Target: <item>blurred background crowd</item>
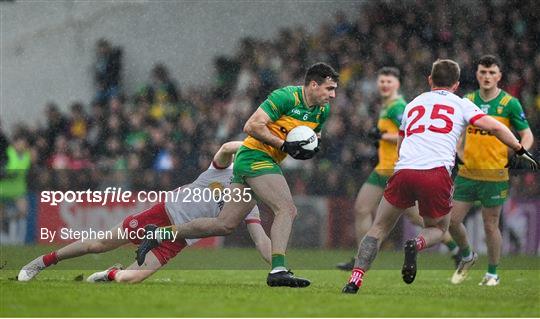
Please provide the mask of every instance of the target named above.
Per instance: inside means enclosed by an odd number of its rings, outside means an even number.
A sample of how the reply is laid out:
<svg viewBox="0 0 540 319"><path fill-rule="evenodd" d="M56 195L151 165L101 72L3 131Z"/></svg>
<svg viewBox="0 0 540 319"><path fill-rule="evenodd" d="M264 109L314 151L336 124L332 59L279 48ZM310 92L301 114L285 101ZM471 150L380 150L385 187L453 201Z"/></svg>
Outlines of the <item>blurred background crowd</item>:
<svg viewBox="0 0 540 319"><path fill-rule="evenodd" d="M376 86L376 71L383 66L397 66L401 71L401 92L407 101L428 89L427 78L433 61L438 58L452 58L459 62L462 69L460 94L477 89L475 60L483 54L495 54L501 58L503 65L502 88L520 100L536 138L540 139L540 19L535 1L448 2L430 1L406 2L368 1L354 18L338 12L333 21L321 22L317 32L308 33L301 27L283 29L271 40L243 38L233 56L217 56L214 61L215 77L213 85L202 87L183 87L181 78L172 78L168 66L158 62L149 66L148 82L132 93L122 89L123 48L105 38L97 42L93 75L96 95L92 101L74 101L65 113L53 100L47 102L42 127L19 122L9 135L4 131L0 134L1 186L12 191L3 193L2 201L11 201L16 207L10 218L24 220L27 204L20 198L29 191L45 189L72 190L100 189L110 185L120 185L135 190L169 190L187 182L209 166L212 155L223 141L243 139L243 124L272 90L287 85L302 85L305 68L317 61L327 62L340 72L340 80L337 97L332 103L332 111L323 133L322 151L314 160L303 163L300 171L295 161L287 160L284 166L293 193L353 197L377 161L376 145L365 136L375 124L380 108ZM513 183L521 185L520 194L524 196L538 196L537 178L532 174L522 174L512 179ZM3 228L7 227L5 213L2 209ZM11 164L14 153L20 159Z"/></svg>

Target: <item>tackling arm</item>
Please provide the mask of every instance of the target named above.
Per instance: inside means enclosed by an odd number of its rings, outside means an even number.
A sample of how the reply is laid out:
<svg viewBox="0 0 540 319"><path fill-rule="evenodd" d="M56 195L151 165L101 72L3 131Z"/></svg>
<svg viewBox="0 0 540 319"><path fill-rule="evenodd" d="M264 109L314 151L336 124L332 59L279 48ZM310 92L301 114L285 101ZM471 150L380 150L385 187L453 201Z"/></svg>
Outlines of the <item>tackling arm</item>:
<svg viewBox="0 0 540 319"><path fill-rule="evenodd" d="M271 264L271 241L269 237L268 237L260 223L249 223L247 226L251 238L255 244L258 251L263 259L269 264Z"/></svg>
<svg viewBox="0 0 540 319"><path fill-rule="evenodd" d="M231 141L233 142L228 142L223 144L218 151L214 156L213 161L217 166L222 167L227 167L232 163L233 157L233 156L243 143L239 141Z"/></svg>
<svg viewBox="0 0 540 319"><path fill-rule="evenodd" d="M522 146L514 135L509 128L504 125L490 116L483 116L474 122L474 126L475 126L487 131L495 136L503 143L515 151L520 150Z"/></svg>
<svg viewBox="0 0 540 319"><path fill-rule="evenodd" d="M521 144L524 148L528 150L531 149L532 145L533 145L534 139L532 132L530 128L528 128L517 132L520 136Z"/></svg>

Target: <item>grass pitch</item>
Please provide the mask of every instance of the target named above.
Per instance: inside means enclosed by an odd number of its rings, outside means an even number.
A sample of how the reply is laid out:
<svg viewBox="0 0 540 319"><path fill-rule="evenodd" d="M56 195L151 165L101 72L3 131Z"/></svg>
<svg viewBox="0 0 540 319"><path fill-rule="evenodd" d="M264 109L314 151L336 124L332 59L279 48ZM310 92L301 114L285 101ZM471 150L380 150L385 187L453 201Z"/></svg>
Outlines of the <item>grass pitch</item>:
<svg viewBox="0 0 540 319"><path fill-rule="evenodd" d="M501 283L498 287L481 287L477 285L485 271L486 260L481 258L467 281L458 287L449 283L452 270L449 258L443 255L426 253L419 256L419 271L415 282L409 286L402 282L400 273L402 253L383 252L365 278L365 283L357 295L344 295L340 292L350 273L332 269L335 263L349 259L352 251L290 250L288 263L298 275L312 280L312 285L306 289L268 288L265 283L267 268L253 249L186 250L174 259L170 264L143 283L134 285L109 283L105 284L90 284L73 279L82 273L86 276L95 271L104 269L117 262L132 263L134 249L123 249L100 255L93 255L62 262L42 272L33 282L21 283L11 280L17 274L20 267L40 254L49 251L51 247L16 247L0 246L0 263L7 263L0 273L0 316L20 317L25 316L49 317L53 316L102 317L177 317L358 317L362 316L377 317L540 317L540 257L506 256L500 269Z"/></svg>

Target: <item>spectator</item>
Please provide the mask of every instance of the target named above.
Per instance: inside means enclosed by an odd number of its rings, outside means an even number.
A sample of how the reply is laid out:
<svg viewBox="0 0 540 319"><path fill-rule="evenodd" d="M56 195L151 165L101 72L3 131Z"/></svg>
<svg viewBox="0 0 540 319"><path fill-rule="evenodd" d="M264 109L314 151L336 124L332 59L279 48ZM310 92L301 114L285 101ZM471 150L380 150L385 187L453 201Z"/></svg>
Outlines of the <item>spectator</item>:
<svg viewBox="0 0 540 319"><path fill-rule="evenodd" d="M31 165L31 157L28 145L27 137L23 135L16 135L13 139L13 143L6 148L7 157L7 161L4 167L6 173L0 179L0 241L3 243L19 244L24 242L26 231L26 217L28 213L27 188L27 175Z"/></svg>
<svg viewBox="0 0 540 319"><path fill-rule="evenodd" d="M120 94L120 79L122 63L122 51L120 48L112 47L108 40L101 39L97 41L96 50L96 61L94 67L94 78L96 89L95 101L102 104L106 104L110 98Z"/></svg>
<svg viewBox="0 0 540 319"><path fill-rule="evenodd" d="M69 123L67 119L60 112L57 105L51 102L46 105L46 117L47 121L46 124L45 134L47 138L48 145L54 145L56 139L58 135L64 135L68 134L69 129Z"/></svg>

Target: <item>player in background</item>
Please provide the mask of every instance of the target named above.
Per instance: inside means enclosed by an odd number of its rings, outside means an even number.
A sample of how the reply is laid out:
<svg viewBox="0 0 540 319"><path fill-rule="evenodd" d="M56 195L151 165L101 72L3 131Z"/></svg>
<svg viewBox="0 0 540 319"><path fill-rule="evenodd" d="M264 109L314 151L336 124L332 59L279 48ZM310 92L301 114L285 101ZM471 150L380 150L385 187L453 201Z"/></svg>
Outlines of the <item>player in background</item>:
<svg viewBox="0 0 540 319"><path fill-rule="evenodd" d="M126 230L136 231L148 225L153 224L163 226L173 223L184 223L199 217L213 217L218 215L223 204L221 198L212 198L206 201L195 201L193 196L190 201L183 201L188 192L181 191L180 196L155 205L147 210L126 217L123 222L111 229L113 235L111 239L76 241L56 251L38 257L23 267L17 277L19 281L28 281L35 277L42 270L63 260L77 257L92 253L101 253L113 250L130 242L130 240L121 237L119 232ZM116 265L104 271L94 273L86 279L90 282L101 282L110 281L136 283L144 280L158 270L187 246L194 244L197 240L190 240L178 239L174 241L170 241L152 250L146 257L144 264L140 266L134 263L126 269ZM192 183L181 187L181 189L190 188L191 190L208 188L212 190L218 189L223 190L229 184L232 173L231 164L235 153L241 145L241 142L229 142L222 145L214 157L211 166ZM270 240L260 224L259 211L255 205L245 219L250 235L263 259L269 263L271 258L270 253L271 249ZM133 239L132 243L139 245L140 239Z"/></svg>
<svg viewBox="0 0 540 319"><path fill-rule="evenodd" d="M452 277L451 282L457 285L467 279L468 271L477 260L477 254L473 252L470 246L463 220L475 201L480 201L482 208L482 215L486 237L488 257L488 264L487 271L479 285L492 286L498 285L499 279L497 272L497 267L500 261L502 244L502 236L499 228L502 206L507 198L509 182L509 176L507 166L510 153L507 147L494 136L487 131L470 124L465 131L463 147L458 152L463 162L459 167L458 175L455 180L455 188L450 231L458 243L463 259ZM533 136L520 103L517 99L497 86L502 77L500 60L491 55L485 55L479 59L476 73L479 89L464 96L485 112L506 126L515 130L519 135L521 143L525 149L530 149L533 144ZM514 160L511 168L525 168L519 163Z"/></svg>
<svg viewBox="0 0 540 319"><path fill-rule="evenodd" d="M450 176L455 159L456 146L460 136L467 125L472 124L491 133L509 147L516 151L516 155L531 163L532 167L537 168L538 164L519 142L508 128L493 118L484 114L479 108L467 99L462 99L454 94L459 85L460 68L458 64L451 60L438 60L433 63L431 75L427 78L432 91L421 94L406 106L400 129L400 137L398 141L398 151L399 157L394 173L388 182L373 225L360 243L356 263L349 280L343 289L342 293L356 293L362 284L365 272L369 269L376 256L382 242L394 226L404 210L418 203L420 214L424 219L424 227L414 239L407 240L404 247L405 256L402 271L402 277L405 283L409 284L413 282L416 276L417 267L416 260L418 252L440 242L449 225L453 182Z"/></svg>
<svg viewBox="0 0 540 319"><path fill-rule="evenodd" d="M318 150L309 151L302 148L308 141L289 142L285 141L287 133L295 127L302 125L310 127L319 135L330 110L330 100L335 97L339 74L331 67L323 63L317 63L307 69L303 86L289 86L273 91L248 120L245 125L244 130L248 135L235 157L233 178L231 188L243 192L253 192L257 198L266 204L274 212L274 220L271 228L272 256L271 270L267 277L267 285L272 286L306 287L310 284L309 280L297 277L285 267L285 254L293 222L297 213L290 190L280 168L279 164L288 154L294 158L303 160L312 158ZM218 218L200 218L189 223L157 229L166 231L157 234L175 233L181 238L197 238L230 234L255 204L248 202L227 202ZM161 241L150 238L139 245L138 258L140 262L148 250L159 245Z"/></svg>
<svg viewBox="0 0 540 319"><path fill-rule="evenodd" d="M361 188L356 198L354 206L357 244L362 240L372 224L377 207L383 195L388 179L393 173L395 164L398 158L397 149L398 132L406 102L399 93L400 81L400 71L393 67L382 67L377 74L377 87L382 103L382 107L377 124L368 134L369 138L378 142L378 163ZM443 239L443 243L448 247L457 266L459 262L459 248L447 232ZM412 223L418 226L423 227L423 218L419 215L418 208L414 206L404 211ZM353 269L355 261L354 256L351 261L337 264L337 268L348 271Z"/></svg>

